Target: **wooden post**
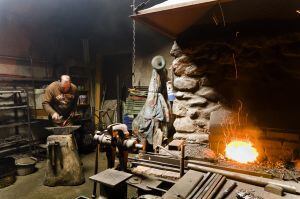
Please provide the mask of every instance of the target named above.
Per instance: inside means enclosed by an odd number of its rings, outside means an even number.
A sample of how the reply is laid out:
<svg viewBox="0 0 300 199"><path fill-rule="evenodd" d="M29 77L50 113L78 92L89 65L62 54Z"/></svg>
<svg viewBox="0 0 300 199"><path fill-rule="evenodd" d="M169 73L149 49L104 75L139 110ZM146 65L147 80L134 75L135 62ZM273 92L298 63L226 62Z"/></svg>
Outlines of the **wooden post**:
<svg viewBox="0 0 300 199"><path fill-rule="evenodd" d="M99 122L98 117L100 117L99 110L98 110L100 106L101 102L101 66L96 66L95 81L95 116L96 114L95 119L95 124L96 126Z"/></svg>

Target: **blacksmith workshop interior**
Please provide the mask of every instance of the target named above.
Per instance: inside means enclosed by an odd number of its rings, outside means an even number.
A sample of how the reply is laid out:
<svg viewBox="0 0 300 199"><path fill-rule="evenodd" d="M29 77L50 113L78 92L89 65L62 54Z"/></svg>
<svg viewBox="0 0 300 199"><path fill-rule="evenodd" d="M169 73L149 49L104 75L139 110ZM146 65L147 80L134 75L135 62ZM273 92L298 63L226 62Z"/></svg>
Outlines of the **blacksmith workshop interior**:
<svg viewBox="0 0 300 199"><path fill-rule="evenodd" d="M300 199L300 0L0 0L0 199L280 199Z"/></svg>

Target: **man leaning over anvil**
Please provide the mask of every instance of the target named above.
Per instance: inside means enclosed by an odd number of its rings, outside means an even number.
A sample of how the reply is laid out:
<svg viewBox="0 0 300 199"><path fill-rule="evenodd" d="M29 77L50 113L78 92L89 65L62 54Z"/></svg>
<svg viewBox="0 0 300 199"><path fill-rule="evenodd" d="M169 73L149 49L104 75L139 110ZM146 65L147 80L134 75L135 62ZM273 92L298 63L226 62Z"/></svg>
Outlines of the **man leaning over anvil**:
<svg viewBox="0 0 300 199"><path fill-rule="evenodd" d="M72 85L70 76L66 75L62 75L60 81L57 81L53 82L49 85L47 87L45 91L44 100L42 104L44 109L48 114L49 115L49 119L53 122L54 125L63 126L64 126L71 123L72 118L75 114L77 103L78 97L77 88L73 83Z"/></svg>

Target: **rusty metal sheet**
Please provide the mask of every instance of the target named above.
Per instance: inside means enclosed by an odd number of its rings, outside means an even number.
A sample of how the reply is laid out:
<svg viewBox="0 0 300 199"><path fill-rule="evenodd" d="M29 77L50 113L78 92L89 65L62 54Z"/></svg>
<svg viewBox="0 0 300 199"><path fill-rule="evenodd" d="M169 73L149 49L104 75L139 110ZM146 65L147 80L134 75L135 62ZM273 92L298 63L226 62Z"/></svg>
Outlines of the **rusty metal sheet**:
<svg viewBox="0 0 300 199"><path fill-rule="evenodd" d="M133 175L125 172L112 169L108 169L106 170L101 172L97 174L90 177L91 180L101 183L107 185L105 186L113 187L125 181L131 177Z"/></svg>
<svg viewBox="0 0 300 199"><path fill-rule="evenodd" d="M163 198L172 198L176 196L180 195L181 198L186 198L189 194L196 186L201 180L203 178L203 174L199 172L191 170L189 170L182 178L163 195Z"/></svg>

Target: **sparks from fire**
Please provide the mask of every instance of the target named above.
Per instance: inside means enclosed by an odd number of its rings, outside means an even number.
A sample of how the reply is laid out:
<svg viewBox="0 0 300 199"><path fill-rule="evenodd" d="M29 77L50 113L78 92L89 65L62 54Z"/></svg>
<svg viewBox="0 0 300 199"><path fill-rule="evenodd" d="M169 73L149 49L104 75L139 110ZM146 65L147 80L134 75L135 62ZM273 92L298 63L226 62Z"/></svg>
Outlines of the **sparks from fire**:
<svg viewBox="0 0 300 199"><path fill-rule="evenodd" d="M254 148L252 143L248 140L247 135L248 134L244 135L244 139L238 138L236 137L237 133L237 132L241 130L240 127L242 126L246 126L247 124L247 119L248 115L246 114L245 113L245 117L241 117L242 112L243 108L243 104L241 100L238 100L239 104L239 106L237 116L235 119L231 118L224 119L223 127L224 129L224 134L226 142L225 151L225 157L232 160L236 161L240 163L248 163L255 162L258 156L258 151Z"/></svg>

